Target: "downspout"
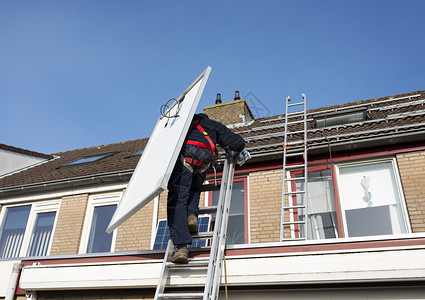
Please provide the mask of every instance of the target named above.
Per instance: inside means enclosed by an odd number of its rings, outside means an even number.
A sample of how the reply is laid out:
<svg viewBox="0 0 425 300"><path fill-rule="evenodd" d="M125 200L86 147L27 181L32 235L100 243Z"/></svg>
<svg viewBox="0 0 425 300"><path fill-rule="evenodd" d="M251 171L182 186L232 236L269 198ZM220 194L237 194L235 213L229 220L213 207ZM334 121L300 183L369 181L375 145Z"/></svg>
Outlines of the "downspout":
<svg viewBox="0 0 425 300"><path fill-rule="evenodd" d="M14 300L16 292L19 277L23 264L21 263L14 263L11 276L9 282L6 295L5 300Z"/></svg>

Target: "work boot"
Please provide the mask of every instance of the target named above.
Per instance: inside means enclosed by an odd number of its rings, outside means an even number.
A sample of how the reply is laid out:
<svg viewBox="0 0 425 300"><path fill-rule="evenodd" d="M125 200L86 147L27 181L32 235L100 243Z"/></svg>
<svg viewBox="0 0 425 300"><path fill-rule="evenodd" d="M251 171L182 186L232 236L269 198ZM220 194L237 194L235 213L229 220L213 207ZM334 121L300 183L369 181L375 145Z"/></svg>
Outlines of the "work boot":
<svg viewBox="0 0 425 300"><path fill-rule="evenodd" d="M178 263L187 264L188 262L188 248L186 247L180 247L182 248L177 248L172 257L170 260L170 262L174 263Z"/></svg>
<svg viewBox="0 0 425 300"><path fill-rule="evenodd" d="M191 234L199 232L198 231L198 218L193 214L189 214L188 217L188 227L189 231Z"/></svg>

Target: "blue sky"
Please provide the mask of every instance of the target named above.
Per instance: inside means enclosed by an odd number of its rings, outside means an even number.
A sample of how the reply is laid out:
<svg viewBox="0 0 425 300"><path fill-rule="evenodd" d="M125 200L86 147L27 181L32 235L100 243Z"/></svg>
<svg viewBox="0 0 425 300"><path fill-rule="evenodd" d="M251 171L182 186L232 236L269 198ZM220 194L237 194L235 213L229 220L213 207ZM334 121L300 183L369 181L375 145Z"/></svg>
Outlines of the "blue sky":
<svg viewBox="0 0 425 300"><path fill-rule="evenodd" d="M1 0L0 5L0 143L44 153L53 153L147 137L151 134L159 114L160 106L170 98L179 96L196 77L209 65L212 71L198 109L213 104L217 93L221 93L223 101L232 101L235 90L239 90L242 97L247 95L268 109L256 112L262 116L284 114L284 99L289 95L295 100L306 92L308 99L308 108L320 107L420 90L425 90L425 20L423 16L425 1L416 0L302 1L178 1L106 0L38 1Z"/></svg>

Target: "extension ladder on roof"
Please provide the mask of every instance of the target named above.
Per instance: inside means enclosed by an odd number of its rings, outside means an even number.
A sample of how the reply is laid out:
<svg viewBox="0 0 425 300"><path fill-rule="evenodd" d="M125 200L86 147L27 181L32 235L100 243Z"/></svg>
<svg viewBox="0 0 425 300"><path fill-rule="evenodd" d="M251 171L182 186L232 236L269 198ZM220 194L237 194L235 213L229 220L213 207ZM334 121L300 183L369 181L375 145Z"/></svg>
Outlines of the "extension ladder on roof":
<svg viewBox="0 0 425 300"><path fill-rule="evenodd" d="M213 232L198 233L192 236L193 239L212 239L210 250L210 255L205 260L189 259L188 264L176 264L169 262L174 250L174 246L171 238L168 242L155 295L155 300L164 299L196 299L213 300L218 299L218 295L220 286L226 238L227 226L231 199L235 162L231 155L226 155L219 195L218 205L213 207L200 208L199 214L211 213L215 212L216 216L214 228ZM202 269L206 271L206 282L203 292L167 292L167 281L175 270L187 272L188 276L192 272L201 270ZM175 285L172 290L176 289Z"/></svg>
<svg viewBox="0 0 425 300"><path fill-rule="evenodd" d="M289 95L286 99L286 107L284 131L283 177L280 241L294 240L303 240L308 238L308 208L307 187L308 183L307 168L307 149L308 151L307 139L306 94L302 94L303 101L292 103Z"/></svg>

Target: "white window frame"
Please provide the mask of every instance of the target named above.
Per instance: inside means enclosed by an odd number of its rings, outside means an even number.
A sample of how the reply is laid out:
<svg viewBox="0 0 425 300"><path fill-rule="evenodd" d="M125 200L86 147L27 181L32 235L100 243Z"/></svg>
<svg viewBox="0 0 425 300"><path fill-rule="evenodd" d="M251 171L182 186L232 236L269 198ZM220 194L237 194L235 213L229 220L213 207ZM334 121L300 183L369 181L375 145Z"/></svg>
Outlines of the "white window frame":
<svg viewBox="0 0 425 300"><path fill-rule="evenodd" d="M341 180L340 177L340 168L345 167L366 166L366 165L382 163L389 162L391 163L394 174L396 187L398 196L400 200L400 205L402 212L403 219L407 234L412 232L411 226L407 208L407 204L404 196L402 183L401 182L399 171L395 157L391 158L387 158L368 160L363 160L354 162L344 163L337 163L334 165L337 188L338 198L339 198L340 206L344 235L349 238L348 233L348 228L347 221L345 215L346 208L341 198L340 185Z"/></svg>
<svg viewBox="0 0 425 300"><path fill-rule="evenodd" d="M37 214L41 213L52 212L56 212L54 224L52 230L51 237L49 243L47 252L47 256L50 255L50 252L55 231L58 217L58 213L61 201L62 200L49 200L45 201L26 203L22 203L11 205L6 205L2 207L0 214L0 227L2 227L6 213L8 208L24 206L31 205L31 207L21 247L19 254L19 257L27 257L28 253L30 249L30 245L31 239L37 218Z"/></svg>
<svg viewBox="0 0 425 300"><path fill-rule="evenodd" d="M80 245L79 250L79 254L83 254L87 253L87 248L89 240L90 234L93 218L94 211L96 207L112 205L117 205L122 197L123 192L115 192L111 193L108 193L92 195L89 196L82 233ZM117 234L117 230L112 231L112 239L110 252L115 252L115 247Z"/></svg>

